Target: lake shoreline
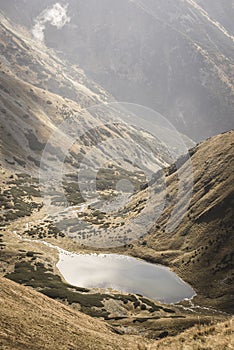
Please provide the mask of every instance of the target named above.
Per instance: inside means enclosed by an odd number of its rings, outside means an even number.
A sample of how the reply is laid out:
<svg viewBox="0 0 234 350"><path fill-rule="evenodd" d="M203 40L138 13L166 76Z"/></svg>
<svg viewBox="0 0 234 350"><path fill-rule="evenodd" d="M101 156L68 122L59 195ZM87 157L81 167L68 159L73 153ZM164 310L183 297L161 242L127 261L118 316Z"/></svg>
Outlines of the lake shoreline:
<svg viewBox="0 0 234 350"><path fill-rule="evenodd" d="M104 290L111 289L124 293L140 294L162 303L173 304L186 300L192 300L196 295L196 293L189 284L183 281L179 276L166 266L159 264L153 264L139 258L135 258L128 255L124 255L107 253L73 253L59 248L59 260L56 267L65 280L70 284L75 286L94 289L99 288ZM86 280L88 274L95 277L95 268L97 275L102 274L102 276L96 284ZM108 281L103 289L103 285L106 277L104 271L108 270ZM152 290L164 293L160 298L153 294ZM113 279L116 274L120 276L117 286ZM149 285L150 291L145 292L144 285ZM78 264L83 264L83 269L87 270L84 274ZM77 260L77 271L74 271L74 265ZM110 264L113 264L113 271L109 268ZM184 294L181 297L178 295L179 291ZM143 268L144 270L144 276L140 275ZM99 265L100 270L97 270L96 265ZM77 275L83 276L77 280ZM149 273L149 278L144 277ZM186 289L188 294L184 295ZM89 267L83 262L87 262ZM93 270L92 267L92 259L93 261Z"/></svg>

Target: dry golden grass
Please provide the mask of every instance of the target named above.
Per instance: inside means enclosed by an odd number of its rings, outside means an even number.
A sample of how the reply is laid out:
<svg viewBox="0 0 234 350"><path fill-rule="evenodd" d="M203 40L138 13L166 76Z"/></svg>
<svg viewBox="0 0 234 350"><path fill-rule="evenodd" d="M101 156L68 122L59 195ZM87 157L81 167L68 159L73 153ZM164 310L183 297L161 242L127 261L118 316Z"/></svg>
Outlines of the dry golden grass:
<svg viewBox="0 0 234 350"><path fill-rule="evenodd" d="M171 350L218 350L233 349L234 343L233 330L232 319L231 321L210 326L196 326L177 336L172 338L171 337L160 341L156 344L148 347L148 350L162 350L166 349Z"/></svg>
<svg viewBox="0 0 234 350"><path fill-rule="evenodd" d="M162 215L149 234L144 237L144 246L137 241L132 249L127 250L129 254L143 258L149 261L168 265L173 269L186 281L191 284L199 296L199 302L206 306L213 306L229 313L233 311L234 306L231 300L233 273L231 261L233 242L233 182L234 178L233 171L233 154L234 132L232 131L211 138L197 146L191 158L193 167L194 184L191 202L186 214L177 228L171 232L166 232L166 226L176 199L178 183L176 171L167 177L167 190L170 200ZM132 206L146 196L147 190L137 193L133 201ZM188 166L186 162L182 167L184 174L188 173ZM156 195L160 202L162 194L161 192ZM184 198L180 197L178 202L183 203ZM131 204L128 209L131 216Z"/></svg>
<svg viewBox="0 0 234 350"><path fill-rule="evenodd" d="M0 350L23 350L27 349L34 350L52 350L56 349L63 350L100 350L104 349L115 350L154 350L158 349L179 350L211 350L215 349L219 350L232 349L233 341L232 329L233 330L231 321L207 326L198 325L177 336L158 341L151 341L141 337L121 335L115 334L111 328L105 322L92 318L74 310L67 306L44 296L28 287L22 286L15 283L4 278L0 278L0 301L1 305L0 320Z"/></svg>
<svg viewBox="0 0 234 350"><path fill-rule="evenodd" d="M101 321L92 318L74 310L58 302L48 298L30 288L19 285L4 278L0 278L0 301L1 305L0 318L0 350L7 350L26 349L35 350L52 350L56 349L63 350L83 350L88 349L93 350L110 349L127 349L131 350L138 349L139 338L136 337L122 336L115 334L108 325Z"/></svg>

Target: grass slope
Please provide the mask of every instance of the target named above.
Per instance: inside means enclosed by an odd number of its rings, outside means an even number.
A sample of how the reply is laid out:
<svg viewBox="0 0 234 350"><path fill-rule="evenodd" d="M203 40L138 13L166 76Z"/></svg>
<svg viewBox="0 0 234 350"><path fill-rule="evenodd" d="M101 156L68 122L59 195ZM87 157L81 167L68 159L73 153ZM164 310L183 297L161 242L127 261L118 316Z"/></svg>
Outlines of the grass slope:
<svg viewBox="0 0 234 350"><path fill-rule="evenodd" d="M0 278L0 300L1 304L0 323L0 348L3 350L22 350L26 349L37 350L52 350L56 349L65 350L107 349L120 350L128 349L135 350L177 349L196 350L231 349L233 344L232 329L233 331L231 320L224 323L215 324L208 326L198 325L177 336L157 341L150 341L140 337L120 335L115 334L112 329L106 323L92 318L72 309L65 305L51 299L29 288L15 283L4 278Z"/></svg>
<svg viewBox="0 0 234 350"><path fill-rule="evenodd" d="M181 277L192 285L199 296L197 300L206 306L210 305L230 313L234 310L232 299L233 289L232 285L233 277L233 200L233 154L234 132L231 131L209 139L191 151L194 181L193 193L190 205L181 223L173 232L166 232L166 226L176 200L178 181L176 169L170 168L166 173L167 189L167 205L162 215L149 234L127 249L129 254L140 257L152 262L165 264L174 269ZM138 194L126 210L131 217L134 207L137 212L137 205L140 205L147 195L147 189ZM156 191L155 195L159 202L162 198L162 192ZM188 164L186 163L181 166L184 173L188 171ZM184 197L180 197L178 202L183 204ZM157 189L157 183L152 185Z"/></svg>
<svg viewBox="0 0 234 350"><path fill-rule="evenodd" d="M46 349L58 349L81 350L90 349L94 350L107 349L138 349L137 340L131 337L119 336L113 333L111 329L105 323L85 315L72 309L67 306L48 298L37 292L29 288L17 284L2 277L0 281L1 286L0 291L1 312L0 313L0 348L5 350L28 349Z"/></svg>

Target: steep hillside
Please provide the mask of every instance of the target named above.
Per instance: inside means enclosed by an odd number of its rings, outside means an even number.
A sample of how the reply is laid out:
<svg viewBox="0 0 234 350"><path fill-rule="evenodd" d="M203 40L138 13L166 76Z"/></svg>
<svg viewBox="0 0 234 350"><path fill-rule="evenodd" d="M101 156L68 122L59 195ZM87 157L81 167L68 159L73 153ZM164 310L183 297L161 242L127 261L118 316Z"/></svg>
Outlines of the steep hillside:
<svg viewBox="0 0 234 350"><path fill-rule="evenodd" d="M148 340L140 337L125 335L117 335L112 327L101 321L92 318L70 308L56 301L50 299L38 293L27 287L21 286L4 278L0 278L1 285L0 294L1 307L0 320L0 345L2 350L16 350L29 348L33 350L39 349L52 350L56 348L61 349L85 349L122 349L136 350L171 349L181 349L181 346L191 349L207 349L211 346L216 349L229 349L232 341L232 327L230 321L205 327L200 325L176 337L157 342Z"/></svg>
<svg viewBox="0 0 234 350"><path fill-rule="evenodd" d="M234 34L234 27L232 19L234 10L233 4L232 0L225 0L221 2L218 0L200 0L195 2L199 5L202 6L203 9L209 13L211 17L219 23L225 28L229 31L230 34Z"/></svg>
<svg viewBox="0 0 234 350"><path fill-rule="evenodd" d="M1 285L0 294L1 305L0 322L0 347L5 350L20 349L56 349L99 349L139 349L138 344L139 339L125 336L119 336L114 333L112 329L103 322L95 320L60 303L52 300L30 289L5 279L1 277L0 281Z"/></svg>
<svg viewBox="0 0 234 350"><path fill-rule="evenodd" d="M187 331L176 337L170 338L166 340L161 341L153 347L153 349L162 350L166 349L171 350L179 350L183 349L194 350L201 350L214 349L219 350L228 349L232 349L234 341L233 334L233 325L231 320L230 322L222 323L215 325L205 327L199 326L193 328Z"/></svg>
<svg viewBox="0 0 234 350"><path fill-rule="evenodd" d="M167 202L163 214L155 224L153 229L141 241L137 243L129 250L130 254L142 257L152 262L166 264L174 268L184 280L188 281L198 293L197 301L222 309L228 312L233 312L233 210L233 156L234 132L232 131L207 140L191 150L192 158L194 182L193 193L188 211L179 226L171 231L167 231L167 224L176 200L182 209L185 197L176 198L178 187L178 175L175 167L171 167L166 171L167 191ZM144 198L147 198L147 189L137 195L130 206L126 210L127 214L131 219L133 207L136 216L140 207L144 206ZM162 202L164 194L160 189L160 175L153 186L156 190L155 199ZM188 162L183 162L178 167L186 174L188 170ZM180 216L180 209L176 215ZM127 225L127 216L124 221Z"/></svg>
<svg viewBox="0 0 234 350"><path fill-rule="evenodd" d="M76 162L95 145L110 139L118 137L122 140L124 151L120 150L120 159L126 158L127 149L132 148L135 152L133 143L138 145L142 152L142 161L145 167L155 169L155 163L161 166L171 162L170 157L167 150L158 139L153 140L152 135L138 131L131 125L118 124L117 114L124 113L120 111L124 106L107 105L114 99L109 94L87 77L79 67L70 65L58 58L54 52L48 49L41 43L36 43L24 27L15 26L5 17L1 15L0 35L1 61L0 77L1 81L0 89L1 97L1 144L2 152L6 154L10 162L14 152L18 152L17 156L21 155L28 166L28 157L36 159L30 163L38 163L42 151L49 137L57 130L60 138L73 137L76 144L73 150L76 156ZM64 124L58 129L61 123L76 123L80 130L74 135L74 129L68 130L71 134L66 135ZM110 158L111 154L110 147L106 146L104 150L97 151L95 157ZM184 136L185 142L191 147L194 143ZM129 168L129 162L122 161ZM93 107L98 105L102 107Z"/></svg>
<svg viewBox="0 0 234 350"><path fill-rule="evenodd" d="M137 103L151 107L164 115L182 132L194 139L199 141L213 135L233 128L233 28L232 24L233 10L232 0L218 1L166 0L118 0L103 0L98 2L94 0L80 1L69 0L60 4L68 6L66 12L71 21L58 30L55 25L48 22L44 23L45 44L58 50L61 56L67 58L75 64L79 64L94 80L98 82L114 95L117 100ZM55 2L48 0L39 2L26 1L19 6L19 1L12 0L0 6L15 20L27 25L31 30L35 24L40 24L40 13L51 8Z"/></svg>

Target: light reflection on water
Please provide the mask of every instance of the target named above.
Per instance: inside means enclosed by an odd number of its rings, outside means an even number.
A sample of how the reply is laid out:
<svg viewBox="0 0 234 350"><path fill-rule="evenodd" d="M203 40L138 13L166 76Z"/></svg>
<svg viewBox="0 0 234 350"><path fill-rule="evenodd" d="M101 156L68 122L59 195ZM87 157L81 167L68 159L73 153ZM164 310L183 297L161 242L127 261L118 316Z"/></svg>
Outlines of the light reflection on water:
<svg viewBox="0 0 234 350"><path fill-rule="evenodd" d="M137 293L149 298L162 302L169 303L175 303L185 299L192 298L195 294L194 290L187 284L179 278L176 274L166 267L145 262L145 261L123 255L111 254L71 254L64 251L60 251L60 258L57 267L66 281L72 285L87 288L101 288L105 289L110 288L123 292L130 293Z"/></svg>

